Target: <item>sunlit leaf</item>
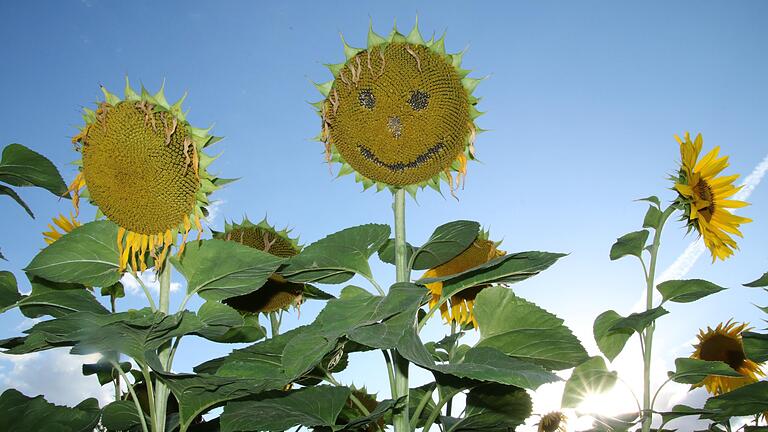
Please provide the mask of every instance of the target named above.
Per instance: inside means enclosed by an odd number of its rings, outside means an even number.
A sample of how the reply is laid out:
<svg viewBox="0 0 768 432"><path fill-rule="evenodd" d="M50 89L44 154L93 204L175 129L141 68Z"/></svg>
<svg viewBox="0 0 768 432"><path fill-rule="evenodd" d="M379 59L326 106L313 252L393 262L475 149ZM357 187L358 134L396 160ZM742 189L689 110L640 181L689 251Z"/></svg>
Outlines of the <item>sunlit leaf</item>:
<svg viewBox="0 0 768 432"><path fill-rule="evenodd" d="M0 162L0 181L15 186L35 186L46 189L58 197L68 197L67 188L59 172L52 162L40 154L20 144L11 144L4 148Z"/></svg>
<svg viewBox="0 0 768 432"><path fill-rule="evenodd" d="M657 285L657 289L662 295L664 301L670 301L680 303L686 303L691 302L726 289L708 281L699 279L693 279L689 280L671 280L663 282Z"/></svg>
<svg viewBox="0 0 768 432"><path fill-rule="evenodd" d="M459 221L450 222L437 227L426 243L415 251L412 259L414 270L422 270L436 267L446 262L455 257L468 248L478 236L480 227L479 223L472 221L459 220Z"/></svg>
<svg viewBox="0 0 768 432"><path fill-rule="evenodd" d="M747 358L757 363L768 362L768 334L765 334L753 332L745 332L741 334L745 353Z"/></svg>
<svg viewBox="0 0 768 432"><path fill-rule="evenodd" d="M743 286L748 287L767 287L768 285L768 272L765 272L761 277L756 280L749 283L744 284Z"/></svg>
<svg viewBox="0 0 768 432"><path fill-rule="evenodd" d="M623 349L626 343L633 333L633 331L628 329L612 330L610 329L620 320L624 318L612 309L599 315L595 320L593 327L593 335L600 351L612 362Z"/></svg>
<svg viewBox="0 0 768 432"><path fill-rule="evenodd" d="M12 306L23 297L21 295L18 291L17 282L15 276L10 271L0 271L0 312L4 311L7 308Z"/></svg>
<svg viewBox="0 0 768 432"><path fill-rule="evenodd" d="M36 255L25 270L30 274L55 282L72 283L78 283L89 286L110 286L118 282L121 276L118 270L117 225L110 221L105 220L88 223L76 228L63 236Z"/></svg>
<svg viewBox="0 0 768 432"><path fill-rule="evenodd" d="M477 346L485 346L495 348L507 355L538 364L549 369L559 370L573 367L583 362L588 357L586 352L578 340L567 327L563 325L563 320L533 304L517 296L510 290L503 287L491 287L483 290L478 294L474 309L477 319L481 336Z"/></svg>
<svg viewBox="0 0 768 432"><path fill-rule="evenodd" d="M657 319L662 316L667 314L669 312L660 306L642 312L630 314L628 317L617 319L609 329L609 331L613 332L631 330L640 333Z"/></svg>
<svg viewBox="0 0 768 432"><path fill-rule="evenodd" d="M753 415L768 411L768 381L761 381L744 386L721 395L708 399L705 404L704 409L718 412L711 418L726 418L736 416L742 416Z"/></svg>
<svg viewBox="0 0 768 432"><path fill-rule="evenodd" d="M617 239L617 240L611 248L609 256L611 260L616 260L627 255L631 255L641 257L642 252L649 235L649 231L645 230L638 231L629 233Z"/></svg>
<svg viewBox="0 0 768 432"><path fill-rule="evenodd" d="M446 427L446 432L465 432L514 430L516 426L523 424L531 414L532 404L531 398L525 390L519 388L497 384L487 384L473 388L468 394L466 401L466 413L462 418Z"/></svg>
<svg viewBox="0 0 768 432"><path fill-rule="evenodd" d="M679 358L674 361L676 369L674 373L670 373L670 378L676 382L686 384L698 384L710 375L716 376L735 377L741 377L742 375L723 362L719 361L709 361L691 358Z"/></svg>
<svg viewBox="0 0 768 432"><path fill-rule="evenodd" d="M662 214L658 206L650 205L644 217L643 226L645 228L650 228L657 229L661 220Z"/></svg>
<svg viewBox="0 0 768 432"><path fill-rule="evenodd" d="M688 416L706 414L711 413L711 411L706 410L699 408L694 408L689 406L683 405L675 405L670 411L661 413L663 422L667 423L677 418Z"/></svg>
<svg viewBox="0 0 768 432"><path fill-rule="evenodd" d="M562 406L568 408L574 408L588 396L605 392L609 390L615 385L617 378L616 372L609 371L602 357L597 356L591 358L583 363L574 368L571 376L567 381L563 391Z"/></svg>
<svg viewBox="0 0 768 432"><path fill-rule="evenodd" d="M395 265L395 239L391 238L384 242L382 246L379 248L378 253L379 259L383 262L390 264ZM413 246L406 242L406 262L410 261L411 257L412 257L415 250Z"/></svg>
<svg viewBox="0 0 768 432"><path fill-rule="evenodd" d="M18 303L19 308L22 314L29 318L37 318L47 315L58 318L76 312L91 312L97 314L109 314L108 310L95 298L93 294L82 285L51 282L37 277L31 277L30 282L32 289L30 294L22 298Z"/></svg>

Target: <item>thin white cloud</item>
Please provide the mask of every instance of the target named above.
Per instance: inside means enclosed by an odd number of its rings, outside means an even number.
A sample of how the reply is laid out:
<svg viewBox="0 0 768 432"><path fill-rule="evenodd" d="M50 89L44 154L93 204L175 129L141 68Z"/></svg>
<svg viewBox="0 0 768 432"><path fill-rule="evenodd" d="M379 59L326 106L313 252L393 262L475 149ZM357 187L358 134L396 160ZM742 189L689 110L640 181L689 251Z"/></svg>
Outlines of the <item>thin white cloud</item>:
<svg viewBox="0 0 768 432"><path fill-rule="evenodd" d="M148 270L137 274L139 278L150 291L155 294L159 293L159 282L154 270ZM126 291L126 293L139 296L144 296L144 294L140 284L131 274L127 273L120 279ZM170 292L175 292L179 290L181 286L181 284L177 282L171 282L170 287Z"/></svg>
<svg viewBox="0 0 768 432"><path fill-rule="evenodd" d="M208 215L205 219L209 225L215 225L218 217L221 213L222 206L225 204L225 200L217 200L211 202L207 207Z"/></svg>

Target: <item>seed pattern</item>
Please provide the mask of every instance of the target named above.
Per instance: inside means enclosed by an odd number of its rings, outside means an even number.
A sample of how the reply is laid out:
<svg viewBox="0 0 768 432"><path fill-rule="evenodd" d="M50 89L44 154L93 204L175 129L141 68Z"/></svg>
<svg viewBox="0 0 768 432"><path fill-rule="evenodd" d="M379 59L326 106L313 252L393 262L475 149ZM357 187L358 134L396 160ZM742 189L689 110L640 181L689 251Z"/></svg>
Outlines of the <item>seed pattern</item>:
<svg viewBox="0 0 768 432"><path fill-rule="evenodd" d="M355 55L338 74L331 91L334 96L333 103L327 100L323 112L323 137L355 171L372 180L394 186L405 186L425 181L447 170L461 156L471 132L470 104L469 97L453 65L443 56L422 45L394 42L385 46L376 46Z"/></svg>
<svg viewBox="0 0 768 432"><path fill-rule="evenodd" d="M113 107L104 105L100 108L103 112L81 137L83 161L83 172L91 199L109 219L130 231L148 235L162 233L183 224L186 216L193 213L196 201L195 197L200 184L197 169L188 169L191 160L188 151L189 136L185 127L164 128L166 113L156 111L146 102L124 101Z"/></svg>

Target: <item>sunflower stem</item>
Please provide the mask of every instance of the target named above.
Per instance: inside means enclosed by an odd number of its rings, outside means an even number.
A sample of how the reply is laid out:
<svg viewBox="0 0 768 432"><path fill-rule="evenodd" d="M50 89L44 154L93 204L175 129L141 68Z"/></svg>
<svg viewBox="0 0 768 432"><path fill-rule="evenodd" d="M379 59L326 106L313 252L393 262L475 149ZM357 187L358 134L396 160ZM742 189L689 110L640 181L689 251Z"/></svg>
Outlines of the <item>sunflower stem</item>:
<svg viewBox="0 0 768 432"><path fill-rule="evenodd" d="M147 425L145 420L143 411L140 404L139 400L136 394L133 386L127 378L122 370L119 364L110 359L110 362L114 368L118 370L118 372L125 382L129 392L131 395L139 417L143 432L149 432L149 429Z"/></svg>
<svg viewBox="0 0 768 432"><path fill-rule="evenodd" d="M396 282L408 282L410 278L408 263L405 223L405 189L399 188L394 194L394 202L393 206L394 214L395 238L395 250ZM411 432L408 397L409 393L408 374L409 376L409 362L394 349L392 350L396 395L393 397L397 400L404 397L404 402L403 409L395 415L393 420L395 432Z"/></svg>
<svg viewBox="0 0 768 432"><path fill-rule="evenodd" d="M154 432L164 432L166 423L166 415L168 392L168 388L158 378L155 384L155 409L154 428ZM170 292L171 270L167 257L158 274L159 286L159 311L164 314L168 314L170 302ZM158 356L161 364L164 370L170 370L171 365L169 364L171 352L171 346L170 341L161 346L158 351Z"/></svg>
<svg viewBox="0 0 768 432"><path fill-rule="evenodd" d="M651 428L652 420L650 385L650 381L653 335L655 327L655 322L649 325L645 330L644 340L643 361L644 365L643 374L643 397L642 432L649 432ZM666 221L675 209L675 205L670 205L661 215L658 226L656 227L653 242L650 251L650 264L647 272L646 283L646 311L653 308L653 300L655 273L658 254L663 227Z"/></svg>
<svg viewBox="0 0 768 432"><path fill-rule="evenodd" d="M271 329L271 338L275 338L279 333L280 326L280 322L276 313L274 312L269 312L270 323Z"/></svg>

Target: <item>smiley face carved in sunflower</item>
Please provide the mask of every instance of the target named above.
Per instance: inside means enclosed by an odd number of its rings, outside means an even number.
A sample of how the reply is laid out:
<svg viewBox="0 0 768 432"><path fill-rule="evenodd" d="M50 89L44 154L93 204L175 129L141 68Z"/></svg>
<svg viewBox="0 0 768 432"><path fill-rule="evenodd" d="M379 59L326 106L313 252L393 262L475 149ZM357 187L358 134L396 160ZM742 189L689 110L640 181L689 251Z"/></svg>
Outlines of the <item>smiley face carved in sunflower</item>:
<svg viewBox="0 0 768 432"><path fill-rule="evenodd" d="M323 122L321 138L326 144L327 160L342 163L341 175L355 172L366 188L376 183L380 190L384 187L435 186L443 179L453 187L452 171L458 173L459 179L465 174L467 157L472 158L472 144L476 130L472 119L480 114L473 108L476 100L470 93L479 80L464 78L468 72L459 68L460 55L445 54L442 40L424 42L416 27L407 37L394 31L386 40L370 31L368 47L363 51L345 46L347 60L344 64L330 66L336 78L321 89L327 97L319 106Z"/></svg>

